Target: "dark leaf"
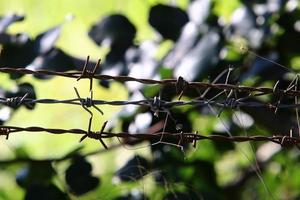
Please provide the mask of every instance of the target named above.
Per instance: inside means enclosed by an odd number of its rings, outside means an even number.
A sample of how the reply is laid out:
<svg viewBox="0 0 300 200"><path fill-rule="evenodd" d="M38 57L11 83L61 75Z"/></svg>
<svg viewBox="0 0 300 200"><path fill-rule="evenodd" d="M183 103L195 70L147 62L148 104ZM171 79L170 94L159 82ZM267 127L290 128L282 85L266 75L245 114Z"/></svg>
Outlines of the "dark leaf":
<svg viewBox="0 0 300 200"><path fill-rule="evenodd" d="M69 186L71 190L74 194L79 196L91 191L92 190L93 190L98 186L100 182L98 178L96 177L91 176L87 175L86 176L80 175L77 174L78 177L73 177L68 183Z"/></svg>
<svg viewBox="0 0 300 200"><path fill-rule="evenodd" d="M18 97L22 98L23 96L27 94L26 98L32 99L36 99L36 95L33 85L29 83L22 83L20 84L19 84L16 91L6 92L5 95L6 98L11 98ZM31 110L34 109L35 105L35 103L26 103L24 104L26 108ZM19 107L19 105L11 104L10 106L15 109Z"/></svg>
<svg viewBox="0 0 300 200"><path fill-rule="evenodd" d="M73 160L71 165L70 165L66 171L65 177L66 181L70 188L73 193L77 195L81 195L86 193L94 189L99 185L100 181L97 177L94 177L91 175L92 165L88 162L82 157L78 156L76 156Z"/></svg>
<svg viewBox="0 0 300 200"><path fill-rule="evenodd" d="M37 52L34 51L34 41L33 41L25 34L20 34L15 36L16 40L15 42L4 44L2 47L1 55L0 60L0 67L6 67L23 68L25 67L32 62L33 59L37 56ZM23 75L19 74L10 74L10 77L14 79L19 78Z"/></svg>
<svg viewBox="0 0 300 200"><path fill-rule="evenodd" d="M24 33L15 34L15 35L4 33L0 33L0 44L4 45L3 46L7 45L14 46L12 45L20 46L25 45L30 39L28 35Z"/></svg>
<svg viewBox="0 0 300 200"><path fill-rule="evenodd" d="M59 25L39 35L35 40L31 40L26 34L18 34L14 36L8 36L2 35L2 40L0 37L0 42L4 43L2 48L0 60L0 67L8 67L23 68L29 65L38 56L46 53L50 51L54 46L54 44L59 36L62 25ZM17 79L23 76L20 74L13 73L9 75L13 79Z"/></svg>
<svg viewBox="0 0 300 200"><path fill-rule="evenodd" d="M76 176L78 174L90 174L90 173L92 169L92 165L83 158L81 157L75 157L72 162L72 163L68 168L66 172L66 177L68 180L68 177Z"/></svg>
<svg viewBox="0 0 300 200"><path fill-rule="evenodd" d="M24 188L30 188L31 186L38 185L46 185L50 183L51 179L54 174L54 171L52 167L51 162L44 161L42 162L34 162L29 165L29 167L24 168L20 170L16 176L16 181L18 185Z"/></svg>
<svg viewBox="0 0 300 200"><path fill-rule="evenodd" d="M117 177L122 181L126 182L131 181L135 181L141 179L147 172L149 168L149 164L147 160L144 158L138 155L136 155L128 161L127 162L127 163L116 172L115 175Z"/></svg>
<svg viewBox="0 0 300 200"><path fill-rule="evenodd" d="M40 185L36 184L29 187L26 192L24 200L40 200L42 199L45 200L66 200L68 199L66 194L61 191L58 187L52 184L48 185Z"/></svg>
<svg viewBox="0 0 300 200"><path fill-rule="evenodd" d="M57 48L53 48L47 53L39 56L35 58L31 64L26 67L27 69L36 70L47 70L59 72L64 72L72 70L77 70L77 68L72 57L60 49ZM34 76L40 79L50 78L52 76L40 75L36 75Z"/></svg>
<svg viewBox="0 0 300 200"><path fill-rule="evenodd" d="M133 44L133 40L135 36L136 32L136 28L134 26L125 16L118 14L114 14L106 17L102 19L97 23L92 26L88 34L96 44L100 45L104 42L109 44L109 46L113 49L117 49L122 50L126 49Z"/></svg>
<svg viewBox="0 0 300 200"><path fill-rule="evenodd" d="M291 55L295 55L297 56L300 50L299 44L300 40L300 25L299 27L300 10L298 9L297 9L292 12L287 12L279 16L278 23L283 30L285 32L279 37L278 42L278 48L280 56L284 58L284 64L285 64L289 65L290 57Z"/></svg>
<svg viewBox="0 0 300 200"><path fill-rule="evenodd" d="M177 7L167 5L159 4L154 6L150 9L149 18L148 20L151 26L157 31L161 34L164 39L170 39L174 41L176 41L178 38L180 34L182 28L189 20L187 13L181 9Z"/></svg>
<svg viewBox="0 0 300 200"><path fill-rule="evenodd" d="M126 65L124 57L125 55L126 49L111 49L109 53L106 55L105 60L102 66L103 66L103 70L100 72L103 74L115 76L122 75L127 75L128 73L127 65Z"/></svg>

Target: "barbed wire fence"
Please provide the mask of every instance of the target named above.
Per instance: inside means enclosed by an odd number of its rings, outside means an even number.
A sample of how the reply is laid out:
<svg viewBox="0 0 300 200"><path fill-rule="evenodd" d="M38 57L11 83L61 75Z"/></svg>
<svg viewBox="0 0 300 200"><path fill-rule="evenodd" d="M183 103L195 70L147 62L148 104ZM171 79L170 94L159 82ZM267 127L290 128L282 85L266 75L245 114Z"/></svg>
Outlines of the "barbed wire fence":
<svg viewBox="0 0 300 200"><path fill-rule="evenodd" d="M93 114L90 110L91 107L95 108L99 113L103 115L103 111L97 106L102 105L119 106L132 105L148 107L155 114L162 112L167 112L174 107L191 106L216 106L222 108L238 109L242 107L248 107L267 108L273 110L275 114L278 109L295 109L298 118L298 109L300 105L297 100L300 95L300 91L297 90L298 76L293 80L287 88L283 90L278 88L278 81L272 88L268 87L255 87L229 84L227 75L225 83L187 82L184 78L159 80L134 78L129 76L117 76L103 75L95 74L100 65L100 59L92 70L87 69L89 58L88 56L82 72L59 72L44 70L33 70L21 68L14 68L4 67L0 68L0 72L5 73L17 73L29 75L41 75L58 76L80 80L85 79L90 80L89 87L90 96L85 98L81 97L77 89L74 86L75 98L71 99L35 99L27 98L28 94L10 98L0 98L0 104L6 106L16 108L22 105L43 104L68 104L80 106L91 115L90 116L87 130L73 128L71 129L49 128L32 126L26 127L0 125L0 135L5 136L7 140L11 134L26 132L45 132L51 134L74 134L81 135L80 142L87 138L99 140L102 145L105 149L86 154L91 155L123 145L106 146L105 140L109 138L119 138L133 139L132 143L137 143L147 140L158 139L157 144L161 142L163 143L162 138L170 138L177 143L166 143L181 148L186 144L191 144L195 147L198 141L205 140L229 142L267 141L279 144L284 147L289 146L295 146L300 149L300 137L292 133L272 133L272 136L268 136L256 135L252 136L214 135L205 135L198 132L185 132L181 131L175 132L170 132L164 131L164 127L158 131L146 133L114 132L105 132L107 121L103 123L101 130L92 132L91 127L93 119ZM93 98L93 79L115 81L123 83L131 81L147 85L174 86L178 95L178 99L171 101L162 100L158 97L134 101L108 101ZM201 97L195 99L183 101L181 98L187 88L193 88L205 90ZM274 95L279 100L274 103L253 101L250 97L260 96L265 95ZM216 90L220 92L212 98L208 99L204 97L208 90ZM27 158L24 159L0 161L0 163L7 163L35 161ZM294 103L287 104L280 101L285 97L291 98L295 99ZM67 156L51 160L58 161L71 158ZM244 97L238 98L238 93L243 93ZM217 99L225 93L225 99Z"/></svg>

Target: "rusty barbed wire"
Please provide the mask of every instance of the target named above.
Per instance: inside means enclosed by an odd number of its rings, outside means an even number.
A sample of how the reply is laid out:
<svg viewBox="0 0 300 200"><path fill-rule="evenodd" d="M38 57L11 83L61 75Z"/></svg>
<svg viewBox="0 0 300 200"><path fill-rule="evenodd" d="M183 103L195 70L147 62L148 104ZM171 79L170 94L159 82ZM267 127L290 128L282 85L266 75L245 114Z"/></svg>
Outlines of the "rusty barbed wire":
<svg viewBox="0 0 300 200"><path fill-rule="evenodd" d="M84 110L90 114L87 130L77 129L57 129L31 126L25 128L14 126L0 126L0 135L5 135L7 140L11 133L22 132L45 132L53 134L64 134L68 133L81 135L80 141L89 138L99 140L105 149L109 149L103 140L109 138L122 138L140 140L148 140L157 138L161 142L162 137L176 139L178 144L169 144L181 147L185 143L193 143L194 147L197 141L202 140L222 141L233 142L260 141L270 141L285 146L295 145L297 148L300 142L300 138L293 137L293 135L269 136L245 136L201 135L196 132L192 133L172 133L163 131L161 132L132 134L128 132L113 133L104 131L107 122L104 123L100 131L91 131L93 115L89 108L94 107L100 114L104 114L101 109L96 106L100 105L123 106L127 105L146 106L151 108L155 115L159 112L165 112L174 107L185 106L208 106L213 105L225 108L229 108L233 109L241 107L266 107L272 109L283 109L294 108L298 109L300 105L296 102L292 104L285 104L281 103L281 99L285 96L296 98L300 96L300 92L295 85L293 80L286 90L278 89L277 82L273 88L263 87L257 87L234 85L228 83L228 78L232 69L229 69L225 83L215 83L215 80L211 83L201 82L187 82L184 78L159 80L149 79L142 79L126 76L117 76L103 75L95 74L100 65L100 59L92 70L88 70L89 55L88 56L82 71L74 72L59 72L44 70L32 70L21 68L0 68L0 72L7 73L17 73L37 75L45 75L60 76L70 78L76 78L78 81L82 79L89 79L89 88L90 96L86 98L82 98L76 88L74 88L77 98L59 100L57 99L35 99L27 98L27 94L21 97L4 98L0 98L0 104L12 107L17 107L21 105L44 104L68 104L81 106ZM104 80L112 80L124 83L124 82L133 81L144 84L167 85L174 85L179 96L178 100L168 101L162 100L158 97L134 101L110 101L93 99L93 79ZM204 89L206 90L199 98L185 101L180 100L186 88L193 87ZM268 95L267 94L277 95L280 99L275 103L267 103L247 100L254 96ZM210 99L203 98L209 89L222 90L217 95ZM238 98L235 94L239 92L248 93L246 97ZM217 98L225 93L226 100L218 100Z"/></svg>
<svg viewBox="0 0 300 200"><path fill-rule="evenodd" d="M120 132L116 133L110 132L105 132L104 129L106 121L100 131L88 131L81 129L67 129L51 128L47 128L35 126L25 127L12 126L0 125L0 135L8 137L11 133L26 132L32 132L30 133L39 132L44 132L57 135L64 134L87 135L88 138L99 140L100 139L116 138L137 139L142 141L146 140L155 139L160 139L162 136L166 139L177 139L180 145L187 143L192 143L196 141L203 140L219 141L230 142L237 142L260 141L268 141L276 143L281 145L285 147L287 146L296 145L300 143L300 138L292 136L292 134L286 135L262 136L263 135L247 136L235 136L213 135L200 135L197 131L193 132L181 132L175 133L167 132L145 133L138 133Z"/></svg>
<svg viewBox="0 0 300 200"><path fill-rule="evenodd" d="M276 87L271 88L267 87L255 87L239 85L235 85L227 83L226 84L222 83L217 83L195 82L188 82L181 77L177 79L165 79L161 80L149 79L138 78L127 76L120 76L102 75L96 74L92 75L89 73L83 73L82 71L74 72L59 72L44 70L33 70L22 68L15 68L1 67L0 72L7 73L16 73L32 75L45 75L60 76L70 78L79 79L91 79L91 78L99 80L113 80L119 82L128 82L132 81L137 82L144 84L157 85L173 85L177 88L181 88L181 90L189 87L194 88L200 88L207 89L207 88L223 90L229 90L227 91L234 90L240 92L244 92L249 93L254 92L258 92L262 94L268 94L281 95L293 97L300 97L300 91L289 89L285 90L276 88ZM184 84L184 87L180 87L181 84ZM181 91L177 91L180 93Z"/></svg>
<svg viewBox="0 0 300 200"><path fill-rule="evenodd" d="M0 97L0 104L7 106L13 107L17 107L22 105L43 104L59 104L80 105L78 106L87 105L103 105L120 106L133 105L140 106L153 107L156 102L156 105L159 100L159 107L162 108L170 109L174 107L187 106L204 106L208 105L208 104L226 108L247 107L263 107L277 109L292 109L300 107L300 103L290 104L266 103L262 102L252 101L242 101L238 99L232 98L227 99L223 100L211 100L207 99L199 100L192 100L182 101L184 100L167 101L153 98L141 100L131 101L121 100L111 101L107 100L78 98L58 100L59 99L34 99L21 97L3 98Z"/></svg>

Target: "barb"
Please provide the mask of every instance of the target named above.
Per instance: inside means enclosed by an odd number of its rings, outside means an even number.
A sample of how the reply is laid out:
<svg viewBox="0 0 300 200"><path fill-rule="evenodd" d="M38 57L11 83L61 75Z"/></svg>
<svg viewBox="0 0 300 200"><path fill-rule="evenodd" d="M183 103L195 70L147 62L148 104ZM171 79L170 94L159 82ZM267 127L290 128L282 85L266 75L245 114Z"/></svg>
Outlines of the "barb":
<svg viewBox="0 0 300 200"><path fill-rule="evenodd" d="M87 57L81 76L76 80L78 81L82 78L86 77L89 78L90 82L90 87L89 89L90 93L90 97L87 97L84 101L80 96L78 90L74 87L75 92L78 98L83 109L89 113L90 115L87 134L86 134L80 139L80 143L81 142L88 137L88 136L91 131L91 127L93 118L93 113L87 108L92 107L94 107L99 113L103 115L104 114L103 111L98 108L93 102L93 78L96 72L100 65L100 61L102 61L99 59L94 68L93 71L91 71L87 70L87 66L89 62L89 56ZM105 149L107 149L108 148L100 136L99 140ZM100 133L101 134L105 127L107 122L105 122Z"/></svg>
<svg viewBox="0 0 300 200"><path fill-rule="evenodd" d="M3 103L4 105L14 108L16 108L23 104L25 99L28 95L28 93L27 93L22 97L18 97L6 98L5 102L4 100ZM30 103L26 103L26 105L30 105Z"/></svg>
<svg viewBox="0 0 300 200"><path fill-rule="evenodd" d="M188 82L184 80L184 78L180 76L181 77L178 77L176 84L176 90L177 94L179 94L178 100L180 100L182 97L186 88L187 88L189 84Z"/></svg>
<svg viewBox="0 0 300 200"><path fill-rule="evenodd" d="M8 128L0 128L0 135L5 135L6 136L6 140L8 140L10 132L10 129Z"/></svg>
<svg viewBox="0 0 300 200"><path fill-rule="evenodd" d="M90 81L90 91L92 91L93 81L93 79L97 70L100 66L101 59L100 58L94 67L93 71L88 70L87 68L89 61L89 57L88 55L84 65L83 69L80 76L77 78L77 82L78 81L83 78L88 78Z"/></svg>

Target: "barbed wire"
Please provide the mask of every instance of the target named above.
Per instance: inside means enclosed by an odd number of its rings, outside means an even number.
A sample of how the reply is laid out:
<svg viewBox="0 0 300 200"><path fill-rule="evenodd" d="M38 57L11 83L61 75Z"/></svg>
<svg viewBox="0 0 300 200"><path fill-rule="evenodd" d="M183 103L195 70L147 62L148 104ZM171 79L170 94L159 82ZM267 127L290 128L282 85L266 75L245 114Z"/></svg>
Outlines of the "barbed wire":
<svg viewBox="0 0 300 200"><path fill-rule="evenodd" d="M193 143L195 146L197 141L202 140L206 140L230 142L263 141L268 141L287 146L294 145L298 147L300 139L295 137L291 134L288 136L284 135L276 136L246 136L200 135L196 133L186 133L182 132L176 133L164 132L164 128L162 132L141 133L133 134L126 132L113 133L104 131L107 122L104 123L101 130L95 132L91 130L93 114L88 108L93 107L101 114L104 112L96 105L103 105L122 106L129 105L146 106L151 108L155 116L159 112L165 112L172 118L170 114L169 109L180 106L206 106L215 105L224 108L229 108L233 109L241 107L266 107L271 109L275 109L275 114L278 109L298 108L300 105L296 102L292 104L284 104L281 102L282 98L287 96L296 98L300 96L300 92L296 88L297 80L292 81L286 90L278 89L278 81L273 88L233 85L228 83L229 72L233 71L229 69L225 83L215 83L215 80L211 83L199 82L188 82L181 77L177 79L166 79L162 80L146 79L142 79L126 76L119 76L101 75L95 74L100 65L100 59L96 64L92 70L88 70L89 57L87 57L85 64L81 72L59 72L44 70L32 70L21 68L0 68L0 72L9 73L17 73L37 75L45 75L60 76L70 78L76 78L78 81L82 79L89 79L90 82L89 87L90 96L86 98L81 98L78 90L74 88L77 98L60 100L56 99L35 99L27 98L28 93L21 97L4 98L0 98L0 104L15 108L21 105L44 104L69 104L81 106L90 116L87 130L77 129L57 129L31 126L25 128L14 126L0 126L0 135L5 135L7 139L11 133L20 132L45 132L53 134L64 134L68 133L82 135L80 141L89 138L99 140L105 149L109 147L104 143L103 139L112 138L123 138L139 140L151 140L157 138L161 142L162 137L166 138L174 139L179 142L177 144L167 143L180 147L186 143ZM158 97L134 101L115 101L97 100L93 99L93 79L104 80L112 80L120 82L135 81L143 84L170 85L174 85L179 96L178 100L168 101L162 100ZM199 98L185 101L179 100L187 87L194 87L206 90ZM279 96L279 100L275 103L268 103L256 101L251 101L251 97L256 96L266 95L271 94ZM209 89L222 90L217 95L210 99L203 98ZM238 98L237 92L249 93L246 97ZM226 100L216 99L225 93ZM251 93L258 92L255 94Z"/></svg>
<svg viewBox="0 0 300 200"><path fill-rule="evenodd" d="M287 135L283 134L284 135L264 136L260 135L250 136L236 136L214 135L200 135L197 131L193 132L180 132L176 133L170 132L141 133L118 132L118 133L109 132L105 132L104 128L106 124L105 122L101 130L102 131L88 131L81 129L67 129L51 128L47 128L35 126L26 127L10 126L0 125L0 135L8 137L11 133L26 132L44 132L57 135L64 134L87 135L87 137L95 140L112 138L116 138L137 139L141 141L148 140L165 138L163 139L174 139L178 141L178 145L182 145L188 143L193 143L193 145L196 141L203 140L219 141L230 142L237 142L260 141L268 141L273 142L279 144L283 146L287 146L298 145L300 142L300 138L292 136L292 134Z"/></svg>
<svg viewBox="0 0 300 200"><path fill-rule="evenodd" d="M231 108L233 109L239 107L264 107L274 109L292 109L300 107L300 103L290 104L267 103L255 101L243 101L239 99L231 98L224 100L205 100L207 99L199 100L190 100L184 101L182 100L168 101L157 99L152 98L143 100L129 101L124 101L118 100L114 101L104 100L78 98L58 100L59 99L35 99L20 97L5 98L1 97L0 100L0 104L11 107L15 108L22 105L45 104L57 104L82 105L106 105L117 106L134 105L139 106L154 107L154 104L159 104L159 107L162 108L170 109L173 107L188 106L204 106L208 105L208 104L226 108Z"/></svg>
<svg viewBox="0 0 300 200"><path fill-rule="evenodd" d="M226 91L234 90L238 92L244 92L249 93L254 92L258 92L262 94L268 94L281 95L293 97L300 97L300 91L293 90L289 89L286 90L280 89L274 86L273 88L265 87L255 87L239 85L235 85L227 83L226 84L222 83L217 83L195 82L188 82L181 77L177 79L166 79L160 80L150 79L138 78L127 76L119 76L103 75L87 73L85 71L79 72L59 72L44 70L33 70L22 68L13 68L1 67L0 72L7 73L17 73L31 75L47 75L58 76L77 79L86 79L109 80L113 80L119 82L130 82L128 81L138 82L143 84L158 85L162 85L166 86L169 85L173 85L177 88L182 88L182 90L189 87L194 88L199 88L206 89L208 88L222 90L228 90Z"/></svg>

